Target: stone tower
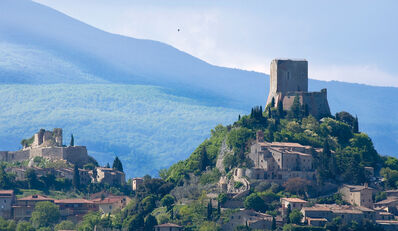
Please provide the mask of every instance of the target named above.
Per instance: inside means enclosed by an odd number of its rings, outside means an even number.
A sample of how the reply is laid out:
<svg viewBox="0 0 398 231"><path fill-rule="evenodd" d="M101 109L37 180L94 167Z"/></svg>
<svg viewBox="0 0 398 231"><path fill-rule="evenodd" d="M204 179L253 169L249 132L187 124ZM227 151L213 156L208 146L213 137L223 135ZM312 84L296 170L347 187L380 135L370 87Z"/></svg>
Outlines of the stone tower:
<svg viewBox="0 0 398 231"><path fill-rule="evenodd" d="M278 59L274 59L271 63L270 72L270 90L267 102L267 106L272 100L273 97L276 103L279 99L279 95L285 96L287 92L308 92L308 64L307 60Z"/></svg>
<svg viewBox="0 0 398 231"><path fill-rule="evenodd" d="M300 103L308 106L309 113L318 118L330 115L330 110L327 99L327 90L323 89L319 92L308 92L308 61L304 59L295 60L291 59L275 59L271 62L270 73L270 89L267 101L267 105L271 103L273 98L275 102L275 107L277 106L279 101L282 101L284 110L290 110L295 97L299 97Z"/></svg>

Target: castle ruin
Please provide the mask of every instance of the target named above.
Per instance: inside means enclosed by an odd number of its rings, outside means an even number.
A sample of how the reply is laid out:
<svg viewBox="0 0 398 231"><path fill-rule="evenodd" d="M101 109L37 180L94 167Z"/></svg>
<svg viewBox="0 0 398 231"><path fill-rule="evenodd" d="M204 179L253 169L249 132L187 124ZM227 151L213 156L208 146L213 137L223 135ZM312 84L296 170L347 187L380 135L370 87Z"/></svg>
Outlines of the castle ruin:
<svg viewBox="0 0 398 231"><path fill-rule="evenodd" d="M276 103L272 106L276 107L281 100L284 110L290 110L293 104L295 97L299 97L299 102L303 105L307 105L309 114L310 114L319 119L330 114L330 110L327 99L327 90L323 89L319 92L308 92L308 60L275 59L271 62L270 73L270 89L267 101L267 105L271 104L273 100Z"/></svg>
<svg viewBox="0 0 398 231"><path fill-rule="evenodd" d="M42 157L51 160L64 160L77 165L81 166L89 162L89 157L85 146L66 146L62 144L62 128L56 128L52 131L48 131L41 128L33 137L33 141L29 142L23 142L23 149L16 151L0 151L0 161L14 162L18 162L31 159L35 157Z"/></svg>

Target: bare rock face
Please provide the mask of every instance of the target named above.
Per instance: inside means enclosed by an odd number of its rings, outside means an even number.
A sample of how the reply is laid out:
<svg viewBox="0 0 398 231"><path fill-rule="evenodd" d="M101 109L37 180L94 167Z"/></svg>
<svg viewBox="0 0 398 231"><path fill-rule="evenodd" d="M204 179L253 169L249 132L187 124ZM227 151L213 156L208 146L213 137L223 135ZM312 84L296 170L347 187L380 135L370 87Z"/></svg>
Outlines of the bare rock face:
<svg viewBox="0 0 398 231"><path fill-rule="evenodd" d="M324 116L330 115L330 110L327 99L327 90L323 89L319 92L308 92L308 60L275 59L271 62L270 77L270 89L267 101L267 105L271 103L273 98L275 103L274 107L277 107L278 103L282 101L284 110L289 110L293 104L295 97L299 97L299 100L302 105L307 105L309 114L310 114L317 118L320 118Z"/></svg>

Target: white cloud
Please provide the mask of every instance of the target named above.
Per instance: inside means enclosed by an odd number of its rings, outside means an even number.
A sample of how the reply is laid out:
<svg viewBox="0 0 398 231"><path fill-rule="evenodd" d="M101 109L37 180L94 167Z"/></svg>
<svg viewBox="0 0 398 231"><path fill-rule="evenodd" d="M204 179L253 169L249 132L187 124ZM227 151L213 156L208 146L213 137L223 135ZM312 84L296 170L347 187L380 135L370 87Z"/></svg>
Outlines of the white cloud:
<svg viewBox="0 0 398 231"><path fill-rule="evenodd" d="M336 80L346 82L357 83L361 83L370 85L381 86L387 86L398 87L398 76L395 76L383 71L376 66L372 65L339 66L337 65L325 66L313 66L309 65L309 74L310 78L321 80Z"/></svg>

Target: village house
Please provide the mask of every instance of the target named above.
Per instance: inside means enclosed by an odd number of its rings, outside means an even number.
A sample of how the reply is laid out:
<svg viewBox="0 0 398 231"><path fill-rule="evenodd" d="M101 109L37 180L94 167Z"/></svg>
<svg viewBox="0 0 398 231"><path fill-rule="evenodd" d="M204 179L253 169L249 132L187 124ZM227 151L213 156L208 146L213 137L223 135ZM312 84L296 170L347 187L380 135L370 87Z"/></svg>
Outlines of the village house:
<svg viewBox="0 0 398 231"><path fill-rule="evenodd" d="M344 200L353 205L366 207L369 208L373 208L373 201L372 197L374 190L373 188L368 187L367 183L363 186L357 185L344 185L339 189L339 193L341 193L343 200Z"/></svg>
<svg viewBox="0 0 398 231"><path fill-rule="evenodd" d="M385 212L389 212L398 215L398 197L392 196L388 197L387 198L387 199L374 203L374 208L379 210L380 209L384 210Z"/></svg>
<svg viewBox="0 0 398 231"><path fill-rule="evenodd" d="M164 224L162 224L154 226L154 230L157 231L182 231L183 229L183 227L176 224L168 223Z"/></svg>
<svg viewBox="0 0 398 231"><path fill-rule="evenodd" d="M55 200L51 198L44 196L35 194L30 196L24 197L16 200L15 204L12 206L13 210L13 218L16 220L25 219L29 219L35 207L36 203L46 201L52 202L52 204Z"/></svg>
<svg viewBox="0 0 398 231"><path fill-rule="evenodd" d="M310 226L315 226L322 227L329 221L325 218L315 218L307 217L305 221L306 221L306 224Z"/></svg>
<svg viewBox="0 0 398 231"><path fill-rule="evenodd" d="M376 212L373 210L366 207L360 206L345 205L329 204L315 204L314 206L308 207L304 207L300 210L303 215L303 221L308 224L311 223L314 225L314 221L313 218L319 219L323 218L328 221L332 221L335 217L341 217L343 223L348 223L352 221L357 221L355 222L362 223L363 219L367 219L375 222L376 216Z"/></svg>
<svg viewBox="0 0 398 231"><path fill-rule="evenodd" d="M125 183L125 175L123 172L110 168L98 167L97 170L97 179L96 177L97 182L106 183L104 184L113 185L124 185Z"/></svg>
<svg viewBox="0 0 398 231"><path fill-rule="evenodd" d="M398 190L396 189L394 190L386 190L385 192L387 197L398 197Z"/></svg>
<svg viewBox="0 0 398 231"><path fill-rule="evenodd" d="M272 225L272 216L270 215L254 211L255 210L248 210L242 209L238 211L229 215L228 219L227 217L227 222L222 224L222 229L225 230L235 230L236 226L243 225L247 224L250 228L255 229L271 229Z"/></svg>
<svg viewBox="0 0 398 231"><path fill-rule="evenodd" d="M12 206L15 201L16 197L15 199L14 191L12 190L0 190L0 217L5 218L3 219L8 219L12 218Z"/></svg>
<svg viewBox="0 0 398 231"><path fill-rule="evenodd" d="M306 146L296 143L274 142L264 142L264 135L262 131L258 131L256 135L256 141L251 145L250 150L249 157L252 161L254 167L246 172L245 175L251 179L259 179L282 183L291 178L297 177L309 180L315 180L315 172L313 166L313 159L312 154L317 151L310 146Z"/></svg>
<svg viewBox="0 0 398 231"><path fill-rule="evenodd" d="M294 209L300 210L308 203L307 201L297 198L281 198L282 210L282 215L285 215L287 210L288 210L289 207L289 205L291 210L296 210Z"/></svg>
<svg viewBox="0 0 398 231"><path fill-rule="evenodd" d="M84 215L91 211L98 211L98 205L91 201L83 199L77 199L79 198L75 199L69 199L55 200L54 203L59 206L61 216L65 218L71 219L71 218L75 217L79 217L78 220Z"/></svg>
<svg viewBox="0 0 398 231"><path fill-rule="evenodd" d="M376 223L382 227L385 231L394 231L398 230L398 221L396 220L376 220Z"/></svg>
<svg viewBox="0 0 398 231"><path fill-rule="evenodd" d="M131 200L129 197L125 196L108 196L110 197L102 198L96 198L91 201L99 207L99 211L104 214L110 214L115 211L120 210L126 207L127 205Z"/></svg>
<svg viewBox="0 0 398 231"><path fill-rule="evenodd" d="M144 181L143 178L133 178L132 181L132 190L135 191L142 185Z"/></svg>

